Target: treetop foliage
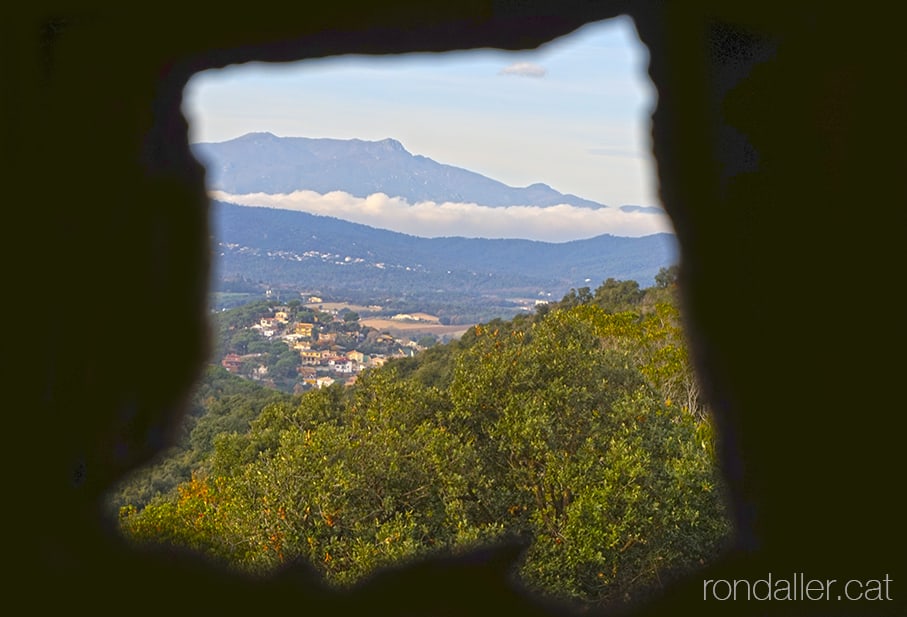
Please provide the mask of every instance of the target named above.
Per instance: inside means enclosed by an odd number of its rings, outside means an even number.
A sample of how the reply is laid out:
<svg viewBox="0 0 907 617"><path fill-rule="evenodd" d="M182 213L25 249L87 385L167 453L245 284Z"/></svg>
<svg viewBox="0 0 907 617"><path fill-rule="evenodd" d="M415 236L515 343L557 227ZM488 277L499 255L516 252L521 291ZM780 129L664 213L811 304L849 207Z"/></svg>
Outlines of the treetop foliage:
<svg viewBox="0 0 907 617"><path fill-rule="evenodd" d="M330 584L347 587L364 579L381 566L440 552L456 552L509 536L531 540L517 574L520 581L537 592L588 606L637 599L679 574L718 555L730 531L714 460L711 425L688 362L670 277L656 287L641 291L636 284L609 280L596 290L580 289L533 315L477 325L459 340L364 373L354 387L328 387L293 398L268 401L246 427L235 426L204 442L212 445L198 460L189 479L143 506L127 505L120 510L121 529L135 542L165 542L194 548L244 571L263 574L296 559L308 561Z"/></svg>

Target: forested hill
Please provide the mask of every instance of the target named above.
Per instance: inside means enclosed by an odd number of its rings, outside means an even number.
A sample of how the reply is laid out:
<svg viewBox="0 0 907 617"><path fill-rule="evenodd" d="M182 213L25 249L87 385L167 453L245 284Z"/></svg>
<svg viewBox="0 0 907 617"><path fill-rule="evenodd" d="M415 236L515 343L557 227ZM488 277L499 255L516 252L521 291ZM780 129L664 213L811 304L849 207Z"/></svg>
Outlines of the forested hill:
<svg viewBox="0 0 907 617"><path fill-rule="evenodd" d="M573 289L561 302L509 321L497 320L471 328L460 340L366 371L352 387L329 386L293 398L262 390L246 392L214 370L199 390L204 411L174 457L184 465L182 482L143 505L129 502L130 489L168 470L167 460L136 478L117 495L122 530L131 541L184 545L247 572L264 573L300 558L311 563L330 585L347 586L362 580L377 568L417 557L460 551L508 536L532 539L519 571L521 581L536 593L571 600L589 608L640 598L666 585L675 576L716 558L730 533L715 462L711 426L687 357L670 276L662 271L657 287L642 289L634 282L607 281L597 289ZM212 435L215 424L226 431Z"/></svg>
<svg viewBox="0 0 907 617"><path fill-rule="evenodd" d="M213 202L212 225L219 255L218 272L222 278L261 280L269 283L342 290L382 290L389 295L416 290L439 290L466 293L536 294L542 290L558 298L571 289L609 278L638 281L641 286L651 286L658 271L677 262L677 253L675 236L665 233L636 238L604 235L588 239L557 243L513 239L439 238L417 237L307 213Z"/></svg>

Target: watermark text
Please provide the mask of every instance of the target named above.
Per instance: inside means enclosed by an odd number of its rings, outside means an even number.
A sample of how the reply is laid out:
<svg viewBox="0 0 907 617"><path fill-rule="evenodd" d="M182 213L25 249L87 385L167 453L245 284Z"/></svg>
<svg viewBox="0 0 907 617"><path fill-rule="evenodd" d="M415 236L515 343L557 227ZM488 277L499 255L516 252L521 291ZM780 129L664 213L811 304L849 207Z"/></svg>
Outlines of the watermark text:
<svg viewBox="0 0 907 617"><path fill-rule="evenodd" d="M765 577L754 579L703 579L703 601L884 601L893 601L893 580L887 573L876 578L856 579L812 578L801 572L796 572L780 577L769 572Z"/></svg>

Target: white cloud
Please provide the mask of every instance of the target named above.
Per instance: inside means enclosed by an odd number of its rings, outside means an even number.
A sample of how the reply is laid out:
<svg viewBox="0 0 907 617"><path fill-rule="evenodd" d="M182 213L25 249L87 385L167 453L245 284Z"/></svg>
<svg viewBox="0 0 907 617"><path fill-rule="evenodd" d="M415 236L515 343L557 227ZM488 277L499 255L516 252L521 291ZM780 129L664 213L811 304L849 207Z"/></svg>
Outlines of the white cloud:
<svg viewBox="0 0 907 617"><path fill-rule="evenodd" d="M500 70L499 74L506 75L513 75L527 77L534 77L539 78L545 76L547 71L544 67L528 62L516 62Z"/></svg>
<svg viewBox="0 0 907 617"><path fill-rule="evenodd" d="M617 236L637 237L662 232L674 232L667 214L649 211L626 211L613 207L595 209L581 208L565 204L544 207L532 206L489 207L471 203L437 203L429 201L412 204L401 198L378 193L362 198L338 191L322 194L311 191L297 191L290 194L270 194L260 193L237 195L210 190L211 199L244 205L292 210L333 217L374 227L425 237L454 236L496 238L520 238L556 242L585 238L608 233Z"/></svg>

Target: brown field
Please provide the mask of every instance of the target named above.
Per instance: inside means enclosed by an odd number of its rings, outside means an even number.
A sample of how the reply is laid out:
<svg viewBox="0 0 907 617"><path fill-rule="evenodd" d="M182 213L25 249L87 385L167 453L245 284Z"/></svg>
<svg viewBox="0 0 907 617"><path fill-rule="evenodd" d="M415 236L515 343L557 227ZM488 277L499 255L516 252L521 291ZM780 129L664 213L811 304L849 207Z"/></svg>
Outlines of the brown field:
<svg viewBox="0 0 907 617"><path fill-rule="evenodd" d="M308 303L303 306L309 307L308 308L327 311L334 310L338 311L345 308L358 313L365 313L378 311L382 307L374 306L370 307L340 302L324 302L322 303Z"/></svg>
<svg viewBox="0 0 907 617"><path fill-rule="evenodd" d="M393 320L386 318L368 318L359 320L361 324L383 332L388 332L394 335L402 335L410 337L420 334L433 334L437 336L449 335L457 337L461 335L472 326L468 325L442 325L437 323Z"/></svg>
<svg viewBox="0 0 907 617"><path fill-rule="evenodd" d="M428 323L439 324L439 317L425 313L408 313L413 317Z"/></svg>

